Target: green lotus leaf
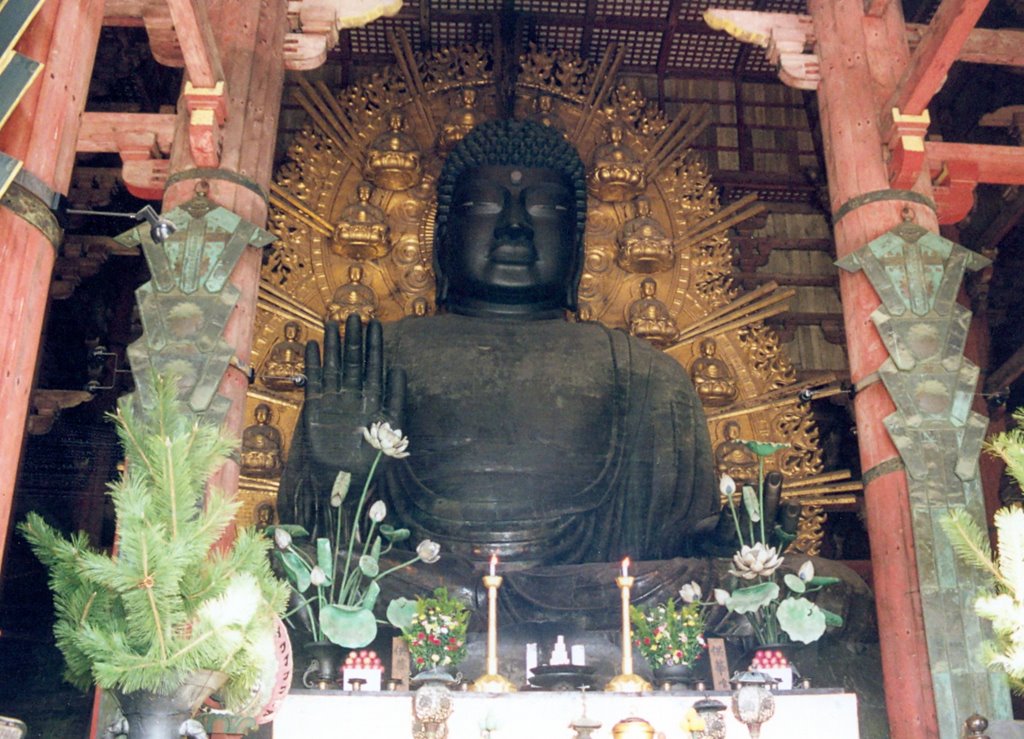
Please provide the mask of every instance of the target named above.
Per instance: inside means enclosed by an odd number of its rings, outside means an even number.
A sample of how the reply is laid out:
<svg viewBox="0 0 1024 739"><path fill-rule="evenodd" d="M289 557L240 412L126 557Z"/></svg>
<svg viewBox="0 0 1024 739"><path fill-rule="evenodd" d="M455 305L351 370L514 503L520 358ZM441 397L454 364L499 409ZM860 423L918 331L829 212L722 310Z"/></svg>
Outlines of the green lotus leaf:
<svg viewBox="0 0 1024 739"><path fill-rule="evenodd" d="M737 589L730 595L727 607L729 611L742 614L755 612L778 597L780 590L778 584L773 582L763 582L756 585Z"/></svg>
<svg viewBox="0 0 1024 739"><path fill-rule="evenodd" d="M842 627L844 623L843 617L833 612L819 606L819 608L825 616L826 625L832 627Z"/></svg>
<svg viewBox="0 0 1024 739"><path fill-rule="evenodd" d="M359 558L359 569L367 578L375 578L379 573L379 565L377 559L370 555L364 555Z"/></svg>
<svg viewBox="0 0 1024 739"><path fill-rule="evenodd" d="M783 578L786 585L791 591L801 594L806 591L806 583L797 576L791 573L786 573Z"/></svg>
<svg viewBox="0 0 1024 739"><path fill-rule="evenodd" d="M839 578L827 576L816 576L808 582L809 586L818 588L836 584L842 581Z"/></svg>
<svg viewBox="0 0 1024 739"><path fill-rule="evenodd" d="M372 610L375 606L376 602L381 590L380 586L377 581L371 581L368 586L362 601L362 606L367 609Z"/></svg>
<svg viewBox="0 0 1024 739"><path fill-rule="evenodd" d="M305 592L310 586L310 582L309 569L305 562L294 551L288 551L274 550L284 568L288 579L297 591L301 593Z"/></svg>
<svg viewBox="0 0 1024 739"><path fill-rule="evenodd" d="M779 443L750 440L743 440L744 444L759 457L767 457L782 449L788 448L790 445L786 443Z"/></svg>
<svg viewBox="0 0 1024 739"><path fill-rule="evenodd" d="M279 529L287 532L293 537L308 537L309 533L305 528L299 525L289 524L276 524L278 525L267 526L264 530L264 532L268 537L273 538L274 532Z"/></svg>
<svg viewBox="0 0 1024 739"><path fill-rule="evenodd" d="M393 543L401 542L410 538L411 534L410 530L405 528L396 529L388 523L380 526L380 531L383 536Z"/></svg>
<svg viewBox="0 0 1024 739"><path fill-rule="evenodd" d="M776 613L780 627L785 631L792 640L810 644L820 638L826 629L826 617L823 611L815 604L805 598L787 598L780 603Z"/></svg>
<svg viewBox="0 0 1024 739"><path fill-rule="evenodd" d="M333 566L334 560L332 553L330 540L326 538L319 538L316 540L317 550L317 563L327 578L325 584L330 584L333 577Z"/></svg>
<svg viewBox="0 0 1024 739"><path fill-rule="evenodd" d="M344 647L351 648L359 648L370 644L377 635L377 623L372 611L360 606L342 606L333 604L322 607L320 611L319 621L322 632L330 641Z"/></svg>
<svg viewBox="0 0 1024 739"><path fill-rule="evenodd" d="M400 597L393 600L389 604L386 612L387 620L396 627L404 631L411 627L413 617L416 613L417 605L415 600Z"/></svg>

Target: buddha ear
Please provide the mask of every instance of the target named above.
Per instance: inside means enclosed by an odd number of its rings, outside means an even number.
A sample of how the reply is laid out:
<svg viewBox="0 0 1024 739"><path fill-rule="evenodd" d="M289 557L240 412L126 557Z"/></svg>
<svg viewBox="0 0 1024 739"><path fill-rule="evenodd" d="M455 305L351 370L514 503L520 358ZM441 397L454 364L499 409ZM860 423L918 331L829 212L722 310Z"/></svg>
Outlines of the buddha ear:
<svg viewBox="0 0 1024 739"><path fill-rule="evenodd" d="M443 307L446 303L448 290L448 280L446 267L442 262L442 252L441 245L444 239L446 231L443 225L437 225L435 235L433 258L433 266L435 277L435 306L439 308Z"/></svg>

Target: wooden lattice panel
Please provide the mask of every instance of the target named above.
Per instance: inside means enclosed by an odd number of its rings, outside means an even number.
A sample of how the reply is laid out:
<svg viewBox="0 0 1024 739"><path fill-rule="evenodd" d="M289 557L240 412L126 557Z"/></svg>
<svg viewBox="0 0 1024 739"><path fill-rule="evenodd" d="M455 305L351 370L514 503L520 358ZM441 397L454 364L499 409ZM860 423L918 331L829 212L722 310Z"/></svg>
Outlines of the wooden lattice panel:
<svg viewBox="0 0 1024 739"><path fill-rule="evenodd" d="M534 34L539 45L548 48L579 48L582 41L583 30L582 26L559 25L538 23L534 29Z"/></svg>
<svg viewBox="0 0 1024 739"><path fill-rule="evenodd" d="M670 6L669 0L597 0L595 10L597 16L627 16L633 18L642 18L663 19L667 18Z"/></svg>
<svg viewBox="0 0 1024 739"><path fill-rule="evenodd" d="M717 8L751 10L755 8L756 0L715 0L712 2L708 0L691 0L683 3L680 9L680 19L697 23L703 23L702 16L705 10L712 6Z"/></svg>
<svg viewBox="0 0 1024 739"><path fill-rule="evenodd" d="M668 53L667 64L668 68L701 68L721 72L731 72L735 67L742 44L726 34L714 36L686 33L679 33L673 39Z"/></svg>
<svg viewBox="0 0 1024 739"><path fill-rule="evenodd" d="M592 58L597 59L603 54L606 47L614 44L622 47L625 51L624 65L632 67L643 66L652 68L657 66L659 52L664 33L659 31L637 30L609 27L594 29L591 47Z"/></svg>
<svg viewBox="0 0 1024 739"><path fill-rule="evenodd" d="M355 55L382 56L390 56L391 50L387 40L388 31L400 29L406 33L414 47L419 47L422 37L418 22L408 18L383 18L370 24L350 31L351 52Z"/></svg>

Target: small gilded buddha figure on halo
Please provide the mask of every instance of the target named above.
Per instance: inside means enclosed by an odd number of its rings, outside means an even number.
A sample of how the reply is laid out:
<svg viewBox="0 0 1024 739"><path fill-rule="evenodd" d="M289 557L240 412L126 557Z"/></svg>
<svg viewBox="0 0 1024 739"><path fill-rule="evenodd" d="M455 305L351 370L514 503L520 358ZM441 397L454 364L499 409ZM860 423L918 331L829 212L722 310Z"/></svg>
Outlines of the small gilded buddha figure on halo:
<svg viewBox="0 0 1024 739"><path fill-rule="evenodd" d="M364 177L379 188L392 191L403 191L411 188L418 184L422 178L422 156L414 140L404 132L405 122L404 115L397 110L390 113L388 119L388 130L378 136L369 147L363 171Z"/></svg>
<svg viewBox="0 0 1024 739"><path fill-rule="evenodd" d="M588 190L591 195L604 202L625 202L633 199L643 193L647 183L643 164L633 151L623 143L624 127L618 123L610 123L606 130L607 141L595 150L588 178Z"/></svg>
<svg viewBox="0 0 1024 739"><path fill-rule="evenodd" d="M302 334L302 325L297 321L287 321L283 328L283 339L273 345L259 375L260 382L269 389L281 391L293 390L301 385L301 380L304 376L304 346L301 342Z"/></svg>
<svg viewBox="0 0 1024 739"><path fill-rule="evenodd" d="M358 315L365 321L375 316L378 305L378 299L374 290L363 282L364 274L363 267L357 264L349 266L349 281L336 289L329 304L327 314L328 320L335 321L342 323L351 315Z"/></svg>
<svg viewBox="0 0 1024 739"><path fill-rule="evenodd" d="M359 260L373 260L386 255L390 249L390 230L383 210L370 202L374 189L371 183L362 180L356 187L357 201L345 207L342 211L334 231L331 248L334 253L347 258Z"/></svg>
<svg viewBox="0 0 1024 739"><path fill-rule="evenodd" d="M722 428L723 440L716 445L714 454L716 467L719 474L727 474L738 482L755 482L758 477L758 459L756 455L740 437L740 426L738 422L731 420L724 422Z"/></svg>
<svg viewBox="0 0 1024 739"><path fill-rule="evenodd" d="M473 88L465 88L460 91L460 105L449 112L441 126L437 142L437 147L440 152L447 153L479 123L481 119L480 113L476 110L477 90Z"/></svg>
<svg viewBox="0 0 1024 739"><path fill-rule="evenodd" d="M280 475L283 468L283 446L281 432L271 423L272 413L269 404L261 403L253 410L255 423L244 429L242 436L241 461L241 474L252 477L263 478L276 477Z"/></svg>
<svg viewBox="0 0 1024 739"><path fill-rule="evenodd" d="M727 405L737 398L739 391L734 374L725 361L717 356L717 344L714 338L709 337L702 340L699 345L700 355L691 363L690 374L696 390L704 405L714 407Z"/></svg>
<svg viewBox="0 0 1024 739"><path fill-rule="evenodd" d="M640 284L640 297L630 304L627 311L629 330L632 335L645 339L655 346L662 347L669 346L678 334L678 328L666 305L656 297L657 283L653 278L647 277Z"/></svg>
<svg viewBox="0 0 1024 739"><path fill-rule="evenodd" d="M548 127L557 128L557 119L554 110L554 100L551 95L543 94L539 94L534 102L534 111L533 120L542 125Z"/></svg>
<svg viewBox="0 0 1024 739"><path fill-rule="evenodd" d="M674 246L672 241L656 218L651 215L651 205L648 198L642 196L635 199L635 217L625 222L616 238L618 248L617 263L624 270L635 273L654 273L670 270L674 264Z"/></svg>

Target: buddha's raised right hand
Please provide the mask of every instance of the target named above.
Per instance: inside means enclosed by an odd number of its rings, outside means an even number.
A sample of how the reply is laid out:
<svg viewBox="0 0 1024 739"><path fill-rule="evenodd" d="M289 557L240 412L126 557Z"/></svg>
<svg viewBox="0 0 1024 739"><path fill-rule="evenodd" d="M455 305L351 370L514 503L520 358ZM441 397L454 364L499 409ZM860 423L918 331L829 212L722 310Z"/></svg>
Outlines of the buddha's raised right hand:
<svg viewBox="0 0 1024 739"><path fill-rule="evenodd" d="M363 327L358 314L347 317L343 348L337 322L325 321L322 365L319 345L314 340L307 343L305 354L305 369L307 377L303 417L308 448L316 465L329 470L345 470L353 474L353 485L361 485L377 452L364 439L361 430L376 421L387 421L397 429L402 423L406 381L404 371L396 368L389 369L384 383L382 326L378 320L371 319L366 329L365 344Z"/></svg>

